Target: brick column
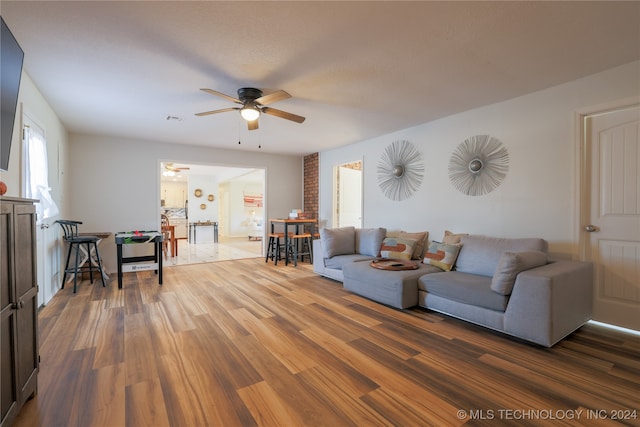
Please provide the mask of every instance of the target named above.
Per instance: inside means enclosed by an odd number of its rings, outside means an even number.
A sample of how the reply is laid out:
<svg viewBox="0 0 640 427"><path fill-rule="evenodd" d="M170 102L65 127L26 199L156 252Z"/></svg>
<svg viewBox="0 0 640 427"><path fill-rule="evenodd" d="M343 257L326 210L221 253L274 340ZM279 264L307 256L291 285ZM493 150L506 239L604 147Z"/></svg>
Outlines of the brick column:
<svg viewBox="0 0 640 427"><path fill-rule="evenodd" d="M319 207L319 153L314 153L304 157L303 170L304 168L304 185L303 208L304 212L309 214L313 218L318 219Z"/></svg>

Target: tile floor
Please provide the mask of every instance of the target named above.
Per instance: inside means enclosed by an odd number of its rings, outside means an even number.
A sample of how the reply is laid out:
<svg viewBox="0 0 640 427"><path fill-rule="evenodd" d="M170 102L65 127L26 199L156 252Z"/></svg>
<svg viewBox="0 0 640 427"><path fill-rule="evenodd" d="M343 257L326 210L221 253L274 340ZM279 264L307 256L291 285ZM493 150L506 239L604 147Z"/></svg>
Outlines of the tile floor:
<svg viewBox="0 0 640 427"><path fill-rule="evenodd" d="M212 262L217 261L250 258L263 257L263 241L250 240L246 237L228 237L220 236L218 243L199 243L191 244L185 239L178 239L178 256L172 258L169 251L168 256L164 262L164 266L170 266Z"/></svg>

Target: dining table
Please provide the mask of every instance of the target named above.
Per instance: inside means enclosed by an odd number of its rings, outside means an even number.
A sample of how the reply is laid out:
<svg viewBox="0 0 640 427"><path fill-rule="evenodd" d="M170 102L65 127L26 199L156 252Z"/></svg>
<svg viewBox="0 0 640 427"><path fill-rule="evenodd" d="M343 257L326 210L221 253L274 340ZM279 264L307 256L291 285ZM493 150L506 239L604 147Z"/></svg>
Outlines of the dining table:
<svg viewBox="0 0 640 427"><path fill-rule="evenodd" d="M189 222L188 239L189 243L196 243L196 235L198 227L213 227L213 233L214 243L218 243L218 221L199 221L195 222Z"/></svg>
<svg viewBox="0 0 640 427"><path fill-rule="evenodd" d="M299 234L300 230L300 226L309 225L311 229L309 233L313 236L315 228L317 224L317 220L310 218L274 218L270 220L270 229L271 233L275 233L275 226L278 224L283 224L284 234L283 239L284 246L286 249L288 244L289 228L290 226L294 226L295 230L295 234ZM289 260L289 256L285 256L285 265L287 265Z"/></svg>

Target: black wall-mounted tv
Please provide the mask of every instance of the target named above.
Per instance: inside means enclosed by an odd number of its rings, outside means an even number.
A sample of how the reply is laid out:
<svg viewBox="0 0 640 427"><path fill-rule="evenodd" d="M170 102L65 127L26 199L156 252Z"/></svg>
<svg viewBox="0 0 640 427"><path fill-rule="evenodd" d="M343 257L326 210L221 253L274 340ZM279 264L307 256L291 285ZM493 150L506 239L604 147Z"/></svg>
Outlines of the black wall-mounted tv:
<svg viewBox="0 0 640 427"><path fill-rule="evenodd" d="M0 40L0 108L1 112L0 119L0 170L4 171L8 171L10 152L20 84L24 53L4 21L0 16L1 25Z"/></svg>

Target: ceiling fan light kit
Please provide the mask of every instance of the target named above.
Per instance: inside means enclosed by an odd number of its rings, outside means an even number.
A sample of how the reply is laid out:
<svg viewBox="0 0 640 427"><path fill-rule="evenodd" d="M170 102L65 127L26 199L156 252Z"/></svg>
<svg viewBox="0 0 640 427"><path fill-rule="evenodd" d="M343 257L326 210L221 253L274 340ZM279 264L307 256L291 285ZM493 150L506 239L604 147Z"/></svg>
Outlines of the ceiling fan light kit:
<svg viewBox="0 0 640 427"><path fill-rule="evenodd" d="M174 166L174 163L170 162L164 162L163 165L164 168L166 173L166 176L173 176L177 173L184 170L188 170L191 168L187 167L178 167Z"/></svg>
<svg viewBox="0 0 640 427"><path fill-rule="evenodd" d="M252 121L257 120L260 115L260 111L254 106L256 105L249 105L249 103L243 107L240 111L241 116L246 120L248 121Z"/></svg>
<svg viewBox="0 0 640 427"><path fill-rule="evenodd" d="M220 92L211 89L203 88L201 90L212 95L218 96L238 104L242 105L242 107L234 107L196 113L196 116L202 116L232 111L240 111L241 116L247 121L249 131L258 129L258 117L263 113L299 123L303 123L306 118L295 114L269 107L267 105L292 97L285 90L278 90L266 95L259 89L249 88L241 88L237 90L238 98L235 98Z"/></svg>

